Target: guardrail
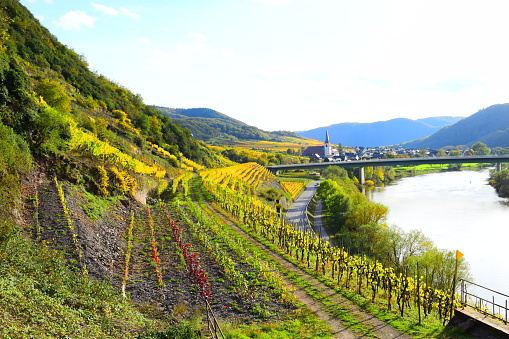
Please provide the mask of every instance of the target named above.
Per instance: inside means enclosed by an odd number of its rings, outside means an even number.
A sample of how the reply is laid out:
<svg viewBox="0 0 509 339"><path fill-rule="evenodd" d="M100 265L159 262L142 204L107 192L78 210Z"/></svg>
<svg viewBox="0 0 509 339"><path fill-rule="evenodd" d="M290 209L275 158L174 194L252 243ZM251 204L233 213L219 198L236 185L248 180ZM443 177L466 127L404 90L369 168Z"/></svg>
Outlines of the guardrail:
<svg viewBox="0 0 509 339"><path fill-rule="evenodd" d="M508 324L508 312L509 314L508 303L509 295L504 294L466 280L462 279L460 281L461 290L460 293L460 302L463 306L467 306L483 314L490 316ZM491 300L489 300L468 291L468 287L473 286L482 289L480 291L493 293ZM502 305L502 301L505 297L505 305ZM469 300L473 298L473 302Z"/></svg>
<svg viewBox="0 0 509 339"><path fill-rule="evenodd" d="M314 229L313 228L310 223L307 213L312 199L310 199L306 204L306 206L302 216L298 221L297 223L293 223L295 229L304 233L307 232L311 232L315 233ZM303 192L302 190L301 195L306 189L307 191L307 187L304 187Z"/></svg>

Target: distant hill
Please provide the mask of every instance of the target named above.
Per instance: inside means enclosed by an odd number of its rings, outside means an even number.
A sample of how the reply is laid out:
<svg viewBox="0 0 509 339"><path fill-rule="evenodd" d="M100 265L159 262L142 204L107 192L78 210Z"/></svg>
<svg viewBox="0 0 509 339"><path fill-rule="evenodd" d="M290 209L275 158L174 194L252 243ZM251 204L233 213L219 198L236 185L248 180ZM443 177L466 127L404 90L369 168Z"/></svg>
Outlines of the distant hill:
<svg viewBox="0 0 509 339"><path fill-rule="evenodd" d="M456 122L462 119L462 117L435 117L416 120L401 118L371 123L346 123L336 124L326 127L322 127L306 131L300 131L295 133L303 136L320 140L324 139L326 130L328 130L332 143L350 146L380 146L396 144L428 136L436 132L441 128Z"/></svg>
<svg viewBox="0 0 509 339"><path fill-rule="evenodd" d="M425 148L423 147L438 148L446 146L471 145L478 141L485 143L490 147L509 147L509 104L497 104L481 110L474 114L447 127L441 129L432 135L422 139L409 142L402 144L406 147Z"/></svg>
<svg viewBox="0 0 509 339"><path fill-rule="evenodd" d="M209 108L191 108L187 109L159 107L154 106L165 115L171 118L174 123L177 123L191 131L195 139L206 141L221 140L256 140L279 141L284 141L286 137L303 138L293 132L283 131L268 132L235 119Z"/></svg>
<svg viewBox="0 0 509 339"><path fill-rule="evenodd" d="M442 128L453 124L464 118L464 117L442 116L440 117L431 117L419 119L416 119L415 121L424 123L434 127Z"/></svg>

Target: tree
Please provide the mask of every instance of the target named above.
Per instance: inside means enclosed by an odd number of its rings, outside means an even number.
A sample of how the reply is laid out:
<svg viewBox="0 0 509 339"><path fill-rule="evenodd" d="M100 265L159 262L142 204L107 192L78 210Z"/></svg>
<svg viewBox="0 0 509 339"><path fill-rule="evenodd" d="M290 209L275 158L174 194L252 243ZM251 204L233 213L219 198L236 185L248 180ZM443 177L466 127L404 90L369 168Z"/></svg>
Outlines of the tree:
<svg viewBox="0 0 509 339"><path fill-rule="evenodd" d="M486 144L483 143L478 141L473 145L472 146L473 154L476 155L489 155L490 153L490 148L488 148Z"/></svg>
<svg viewBox="0 0 509 339"><path fill-rule="evenodd" d="M348 216L348 219L345 224L349 230L357 230L360 226L365 225L372 223L380 224L380 223L385 221L388 212L388 208L382 204L374 203L367 201L354 205L354 206Z"/></svg>
<svg viewBox="0 0 509 339"><path fill-rule="evenodd" d="M432 241L428 238L419 230L414 230L407 232L396 226L392 226L383 229L380 233L379 237L380 237L374 248L375 254L381 261L397 269L401 268L407 265L417 256L421 256L433 247Z"/></svg>
<svg viewBox="0 0 509 339"><path fill-rule="evenodd" d="M422 148L420 149L419 149L416 155L416 157L428 157L428 153L426 149Z"/></svg>
<svg viewBox="0 0 509 339"><path fill-rule="evenodd" d="M441 149L439 149L436 154L436 157L443 157L447 156L447 152L446 154L445 150Z"/></svg>
<svg viewBox="0 0 509 339"><path fill-rule="evenodd" d="M462 154L461 150L456 149L454 150L449 151L449 156L461 156Z"/></svg>
<svg viewBox="0 0 509 339"><path fill-rule="evenodd" d="M341 154L344 152L344 149L342 144L340 143L338 143L337 148L338 153Z"/></svg>
<svg viewBox="0 0 509 339"><path fill-rule="evenodd" d="M345 224L349 217L350 212L352 208L352 199L347 195L339 190L334 193L328 196L324 200L326 207L327 205L328 210L332 217L333 223L337 228L336 232L340 230Z"/></svg>
<svg viewBox="0 0 509 339"><path fill-rule="evenodd" d="M509 198L509 170L505 169L504 170L497 172L493 172L491 173L490 184L494 187L496 191L499 196L505 198Z"/></svg>
<svg viewBox="0 0 509 339"><path fill-rule="evenodd" d="M36 93L43 98L46 103L59 111L67 113L71 111L70 103L70 99L67 94L63 85L55 81L47 79L43 79L35 88Z"/></svg>
<svg viewBox="0 0 509 339"><path fill-rule="evenodd" d="M502 155L508 155L509 153L509 147L504 147L500 149L499 153Z"/></svg>
<svg viewBox="0 0 509 339"><path fill-rule="evenodd" d="M31 140L34 151L42 154L55 153L59 150L64 148L66 144L66 141L70 139L70 129L68 120L66 116L61 114L56 109L42 105L39 110L38 115L33 124L33 131Z"/></svg>
<svg viewBox="0 0 509 339"><path fill-rule="evenodd" d="M348 175L347 171L343 168L336 166L329 166L325 169L321 173L322 176L328 179L336 180L340 178L344 178L348 177Z"/></svg>
<svg viewBox="0 0 509 339"><path fill-rule="evenodd" d="M2 243L2 238L9 227L5 221L12 218L12 213L15 208L15 202L21 199L21 193L20 176L29 173L33 167L31 154L27 143L18 135L14 133L13 129L4 125L0 121L0 206L3 206L0 210L0 243Z"/></svg>

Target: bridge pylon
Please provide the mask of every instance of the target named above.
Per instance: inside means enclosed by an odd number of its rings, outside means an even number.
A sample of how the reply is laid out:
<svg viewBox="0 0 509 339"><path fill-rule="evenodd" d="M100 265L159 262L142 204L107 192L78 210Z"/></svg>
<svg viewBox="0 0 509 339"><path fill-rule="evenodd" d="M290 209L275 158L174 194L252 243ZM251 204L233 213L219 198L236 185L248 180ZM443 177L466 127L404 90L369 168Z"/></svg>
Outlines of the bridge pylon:
<svg viewBox="0 0 509 339"><path fill-rule="evenodd" d="M362 184L362 187L365 183L365 174L364 167L359 167L359 180L361 186Z"/></svg>

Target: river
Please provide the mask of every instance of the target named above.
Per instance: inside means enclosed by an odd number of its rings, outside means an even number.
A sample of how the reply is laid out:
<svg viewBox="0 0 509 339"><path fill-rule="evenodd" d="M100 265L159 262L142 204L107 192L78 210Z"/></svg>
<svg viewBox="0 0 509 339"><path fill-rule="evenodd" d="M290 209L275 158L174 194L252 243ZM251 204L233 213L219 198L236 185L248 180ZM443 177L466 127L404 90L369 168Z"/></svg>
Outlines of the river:
<svg viewBox="0 0 509 339"><path fill-rule="evenodd" d="M469 171L434 173L400 179L388 186L367 191L367 196L373 201L383 204L389 208L387 224L396 225L405 230L419 229L431 239L438 248L461 251L470 265L470 271L475 283L509 295L509 201L498 197L495 191L488 183L489 170Z"/></svg>

